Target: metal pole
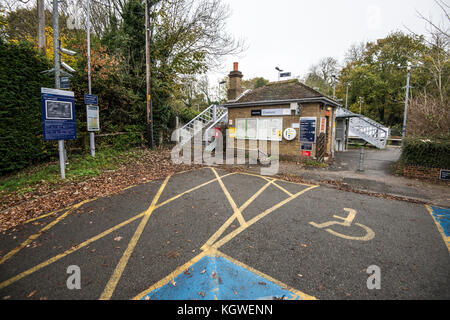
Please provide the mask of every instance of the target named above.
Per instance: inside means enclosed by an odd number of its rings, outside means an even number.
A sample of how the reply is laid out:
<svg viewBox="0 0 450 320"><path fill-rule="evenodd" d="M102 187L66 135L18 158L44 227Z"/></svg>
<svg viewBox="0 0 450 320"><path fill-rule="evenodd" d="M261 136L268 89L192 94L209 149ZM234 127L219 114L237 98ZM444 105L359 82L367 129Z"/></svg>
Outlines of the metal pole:
<svg viewBox="0 0 450 320"><path fill-rule="evenodd" d="M348 97L349 85L351 84L347 83L346 92L346 102L345 106L346 104L346 109L348 109Z"/></svg>
<svg viewBox="0 0 450 320"><path fill-rule="evenodd" d="M402 145L403 147L405 137L406 135L406 127L407 115L408 103L409 93L410 77L410 73L411 67L408 62L407 73L407 78L406 91L405 102L404 115L402 131Z"/></svg>
<svg viewBox="0 0 450 320"><path fill-rule="evenodd" d="M152 111L151 88L151 70L150 47L150 18L149 11L150 7L149 4L149 0L145 0L145 18L146 40L146 67L147 97L146 101L147 105L147 123L148 139L149 147L153 150L153 118Z"/></svg>
<svg viewBox="0 0 450 320"><path fill-rule="evenodd" d="M364 171L364 146L362 146L360 150L360 158L359 167L358 171Z"/></svg>
<svg viewBox="0 0 450 320"><path fill-rule="evenodd" d="M362 108L362 97L359 97L360 102L360 106L359 113L361 116Z"/></svg>
<svg viewBox="0 0 450 320"><path fill-rule="evenodd" d="M88 93L92 95L91 80L91 71L90 40L90 0L87 0L87 47L88 69ZM95 158L95 134L92 130L90 133L89 131L90 141L90 148L91 156Z"/></svg>
<svg viewBox="0 0 450 320"><path fill-rule="evenodd" d="M59 37L58 4L58 0L53 0L53 41L54 61L55 83L55 88L60 90L60 55L59 51L60 51ZM60 170L61 178L65 180L65 167L64 144L64 140L58 140L59 161L60 165Z"/></svg>

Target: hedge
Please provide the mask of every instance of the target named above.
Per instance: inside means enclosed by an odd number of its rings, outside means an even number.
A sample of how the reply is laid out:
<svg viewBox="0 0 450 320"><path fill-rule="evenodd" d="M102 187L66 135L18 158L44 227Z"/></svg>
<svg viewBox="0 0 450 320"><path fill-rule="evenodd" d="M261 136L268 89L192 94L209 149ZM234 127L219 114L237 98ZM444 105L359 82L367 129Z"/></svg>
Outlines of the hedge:
<svg viewBox="0 0 450 320"><path fill-rule="evenodd" d="M402 150L401 160L406 164L411 165L416 165L431 168L450 169L450 139L433 140L416 138L407 138L404 143Z"/></svg>
<svg viewBox="0 0 450 320"><path fill-rule="evenodd" d="M0 38L0 155L0 175L21 169L33 163L44 161L50 158L56 152L51 142L44 142L42 136L40 87L51 87L53 83L52 78L40 72L51 68L51 64L46 57L39 54L30 43L7 43Z"/></svg>

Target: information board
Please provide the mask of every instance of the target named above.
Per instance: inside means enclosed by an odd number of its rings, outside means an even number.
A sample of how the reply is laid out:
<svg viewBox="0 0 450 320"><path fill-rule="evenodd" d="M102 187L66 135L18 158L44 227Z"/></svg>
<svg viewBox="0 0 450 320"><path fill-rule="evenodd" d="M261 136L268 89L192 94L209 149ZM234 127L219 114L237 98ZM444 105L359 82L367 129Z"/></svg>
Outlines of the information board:
<svg viewBox="0 0 450 320"><path fill-rule="evenodd" d="M72 140L76 139L76 126L75 113L74 92L48 88L41 88L42 121L43 125L43 132L44 140Z"/></svg>
<svg viewBox="0 0 450 320"><path fill-rule="evenodd" d="M89 94L85 94L84 97L84 101L86 105L98 105L98 96L96 95Z"/></svg>
<svg viewBox="0 0 450 320"><path fill-rule="evenodd" d="M449 181L450 179L450 170L440 170L440 179L445 181Z"/></svg>
<svg viewBox="0 0 450 320"><path fill-rule="evenodd" d="M317 119L314 117L301 117L300 120L300 127L299 140L300 142L311 143L315 143L316 137L316 125Z"/></svg>
<svg viewBox="0 0 450 320"><path fill-rule="evenodd" d="M99 121L99 107L95 105L88 105L86 106L87 124L87 130L90 131L98 131L100 130Z"/></svg>

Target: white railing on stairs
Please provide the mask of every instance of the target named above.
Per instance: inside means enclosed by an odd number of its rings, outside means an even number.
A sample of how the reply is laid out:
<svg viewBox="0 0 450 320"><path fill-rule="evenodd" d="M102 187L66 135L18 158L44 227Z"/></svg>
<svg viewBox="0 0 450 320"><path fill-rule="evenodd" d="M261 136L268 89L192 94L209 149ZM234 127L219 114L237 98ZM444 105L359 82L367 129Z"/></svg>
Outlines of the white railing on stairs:
<svg viewBox="0 0 450 320"><path fill-rule="evenodd" d="M204 138L209 137L212 128L216 125L221 122L226 121L228 113L226 107L219 105L212 105L201 113L189 122L179 129L181 141L178 141L182 144L186 143L196 135L203 132L206 127L206 131L203 136Z"/></svg>
<svg viewBox="0 0 450 320"><path fill-rule="evenodd" d="M339 108L337 114L338 117L350 117L350 130L364 140L378 148L383 149L386 147L387 142L390 135L390 129L367 117L352 112L344 108Z"/></svg>

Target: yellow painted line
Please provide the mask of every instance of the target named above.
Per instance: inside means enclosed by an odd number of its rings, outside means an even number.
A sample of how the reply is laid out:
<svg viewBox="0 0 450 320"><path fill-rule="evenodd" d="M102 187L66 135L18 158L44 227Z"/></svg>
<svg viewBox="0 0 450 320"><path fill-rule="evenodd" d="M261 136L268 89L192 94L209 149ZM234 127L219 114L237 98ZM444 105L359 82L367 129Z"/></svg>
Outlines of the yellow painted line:
<svg viewBox="0 0 450 320"><path fill-rule="evenodd" d="M67 210L73 207L74 206L71 206L63 208L50 212L51 213L44 214L34 218L32 218L24 222L24 224L25 224L41 219L55 214L62 211Z"/></svg>
<svg viewBox="0 0 450 320"><path fill-rule="evenodd" d="M302 186L316 186L314 185L305 183L301 183L284 180L277 178L271 178L276 181L284 182L292 184L294 184ZM236 174L240 174L252 176L253 176L268 180L267 179L267 177L265 176L260 175L247 172L236 172Z"/></svg>
<svg viewBox="0 0 450 320"><path fill-rule="evenodd" d="M304 300L316 300L318 299L313 296L309 295L303 292L297 290L277 280L272 277L257 270L221 252L217 250L213 250L214 255L222 257L230 261L234 264L248 270L253 273L270 281L282 288L290 291L294 293L299 297ZM291 297L295 299L297 297Z"/></svg>
<svg viewBox="0 0 450 320"><path fill-rule="evenodd" d="M62 215L50 223L48 224L37 233L30 236L22 243L14 249L9 252L0 260L0 264L2 264L8 260L14 255L17 253L33 241L37 239L42 233L48 230L54 226L63 219L74 210L86 203L91 201L93 200L85 200L75 205L70 209Z"/></svg>
<svg viewBox="0 0 450 320"><path fill-rule="evenodd" d="M214 173L221 187L231 206L233 210L234 214L237 218L241 226L247 226L246 222L243 217L242 214L231 196L224 184L222 180L214 168L210 168Z"/></svg>
<svg viewBox="0 0 450 320"><path fill-rule="evenodd" d="M183 196L184 195L194 191L201 188L218 180L219 179L215 178L202 184L192 188L173 197L157 205L155 208L156 209L165 205ZM220 177L223 178L234 174L236 173L231 173L227 174Z"/></svg>
<svg viewBox="0 0 450 320"><path fill-rule="evenodd" d="M277 184L278 183L273 182L274 185L281 190L291 197L292 196L294 195L288 191L284 188Z"/></svg>
<svg viewBox="0 0 450 320"><path fill-rule="evenodd" d="M75 246L70 249L31 268L5 281L0 284L0 289L4 288L21 279L49 265L82 248L100 239L116 230L117 230L142 217L145 213L145 211L105 231L98 235L91 238L80 244Z"/></svg>
<svg viewBox="0 0 450 320"><path fill-rule="evenodd" d="M223 233L236 218L237 218L236 214L233 214L216 232L212 235L202 247L201 250L207 250ZM260 189L253 195L239 208L239 212L243 212L262 192L274 182L270 181Z"/></svg>
<svg viewBox="0 0 450 320"><path fill-rule="evenodd" d="M168 283L175 278L180 274L197 262L202 258L207 255L208 255L212 252L210 251L204 251L199 254L186 263L178 267L172 272L168 275L159 281L140 293L131 300L138 300L142 299L145 295L152 291L161 287Z"/></svg>
<svg viewBox="0 0 450 320"><path fill-rule="evenodd" d="M441 235L446 245L449 252L450 252L450 237L448 237L446 236L442 227L438 221L435 218L433 214L433 212L430 206L428 205L424 205L431 216L437 227L437 228Z"/></svg>
<svg viewBox="0 0 450 320"><path fill-rule="evenodd" d="M117 285L128 262L130 257L133 252L136 245L151 215L155 208L156 204L160 197L170 178L170 174L161 185L150 206L144 213L144 216L128 245L128 246L121 258L114 271L103 292L100 297L100 300L109 300L114 292Z"/></svg>
<svg viewBox="0 0 450 320"><path fill-rule="evenodd" d="M319 186L312 186L305 189L284 200L270 208L248 221L246 226L241 226L235 230L231 232L226 236L217 242L211 247L218 249L250 226L252 225L272 212L283 206L294 199L310 190L318 187Z"/></svg>

